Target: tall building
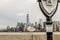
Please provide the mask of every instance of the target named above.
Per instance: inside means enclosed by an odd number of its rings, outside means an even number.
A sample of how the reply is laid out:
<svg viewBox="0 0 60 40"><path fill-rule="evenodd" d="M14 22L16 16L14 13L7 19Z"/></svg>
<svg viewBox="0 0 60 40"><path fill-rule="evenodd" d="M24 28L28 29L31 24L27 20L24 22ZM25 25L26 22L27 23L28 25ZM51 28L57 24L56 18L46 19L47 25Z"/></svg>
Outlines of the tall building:
<svg viewBox="0 0 60 40"><path fill-rule="evenodd" d="M60 21L53 21L54 23L54 31L60 31Z"/></svg>
<svg viewBox="0 0 60 40"><path fill-rule="evenodd" d="M40 28L42 28L43 23L41 18L40 20L39 18L39 24L41 25Z"/></svg>
<svg viewBox="0 0 60 40"><path fill-rule="evenodd" d="M27 20L26 21L28 27L29 24L29 14L27 14Z"/></svg>
<svg viewBox="0 0 60 40"><path fill-rule="evenodd" d="M41 28L44 28L44 25L45 19L39 19L39 22L41 26Z"/></svg>

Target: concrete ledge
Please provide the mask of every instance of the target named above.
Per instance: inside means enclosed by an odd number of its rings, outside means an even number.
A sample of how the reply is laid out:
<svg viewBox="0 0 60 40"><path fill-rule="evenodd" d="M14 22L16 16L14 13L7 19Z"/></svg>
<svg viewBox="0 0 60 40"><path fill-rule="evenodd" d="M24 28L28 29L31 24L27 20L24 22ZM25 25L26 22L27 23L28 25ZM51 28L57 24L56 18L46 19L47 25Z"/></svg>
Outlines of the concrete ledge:
<svg viewBox="0 0 60 40"><path fill-rule="evenodd" d="M0 35L0 40L47 40L47 37L46 32L13 32L15 33L11 32L7 32L9 33L3 32L1 32ZM60 32L53 32L53 40L60 40Z"/></svg>
<svg viewBox="0 0 60 40"><path fill-rule="evenodd" d="M44 32L0 32L0 35L46 35L46 33Z"/></svg>
<svg viewBox="0 0 60 40"><path fill-rule="evenodd" d="M54 32L53 35L53 40L60 40L60 32Z"/></svg>
<svg viewBox="0 0 60 40"><path fill-rule="evenodd" d="M18 32L12 33L6 33L2 32L1 34L0 32L0 40L46 40L47 38L46 37L46 33L42 32L26 32L16 33Z"/></svg>

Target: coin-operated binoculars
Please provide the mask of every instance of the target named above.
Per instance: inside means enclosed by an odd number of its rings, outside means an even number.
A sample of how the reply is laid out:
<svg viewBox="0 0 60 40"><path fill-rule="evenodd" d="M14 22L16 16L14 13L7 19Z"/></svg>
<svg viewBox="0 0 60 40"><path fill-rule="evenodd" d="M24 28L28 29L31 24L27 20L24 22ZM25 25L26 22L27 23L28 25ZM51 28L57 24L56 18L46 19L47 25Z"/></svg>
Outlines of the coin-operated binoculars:
<svg viewBox="0 0 60 40"><path fill-rule="evenodd" d="M44 23L46 30L47 33L51 33L52 35L53 31L53 23L52 18L55 13L56 12L58 7L58 2L59 4L60 0L38 0L39 6L42 12L46 18L46 22Z"/></svg>

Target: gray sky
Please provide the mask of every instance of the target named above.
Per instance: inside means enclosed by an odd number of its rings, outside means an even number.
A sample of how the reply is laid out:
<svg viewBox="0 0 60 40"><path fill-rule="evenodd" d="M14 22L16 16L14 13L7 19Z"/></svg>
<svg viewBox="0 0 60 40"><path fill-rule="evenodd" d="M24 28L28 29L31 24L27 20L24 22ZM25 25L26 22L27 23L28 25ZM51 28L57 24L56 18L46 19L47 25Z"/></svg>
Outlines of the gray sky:
<svg viewBox="0 0 60 40"><path fill-rule="evenodd" d="M7 25L16 25L17 22L26 22L26 15L27 13L31 15L30 16L29 19L30 17L30 22L34 22L37 21L38 23L39 19L45 19L45 18L41 11L40 12L40 8L39 8L37 0L0 0L0 24ZM60 20L60 11L59 13L60 9L60 3L58 9L56 13L53 17L52 19L55 20Z"/></svg>

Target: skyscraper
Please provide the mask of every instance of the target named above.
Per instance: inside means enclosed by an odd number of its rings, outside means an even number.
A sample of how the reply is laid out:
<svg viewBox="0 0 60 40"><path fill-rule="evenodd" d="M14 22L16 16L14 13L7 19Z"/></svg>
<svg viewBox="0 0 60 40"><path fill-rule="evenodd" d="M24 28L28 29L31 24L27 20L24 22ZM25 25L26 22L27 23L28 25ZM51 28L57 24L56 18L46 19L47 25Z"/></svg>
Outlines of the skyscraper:
<svg viewBox="0 0 60 40"><path fill-rule="evenodd" d="M29 25L29 14L27 14L27 20L26 21L28 27Z"/></svg>

